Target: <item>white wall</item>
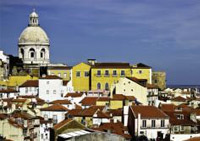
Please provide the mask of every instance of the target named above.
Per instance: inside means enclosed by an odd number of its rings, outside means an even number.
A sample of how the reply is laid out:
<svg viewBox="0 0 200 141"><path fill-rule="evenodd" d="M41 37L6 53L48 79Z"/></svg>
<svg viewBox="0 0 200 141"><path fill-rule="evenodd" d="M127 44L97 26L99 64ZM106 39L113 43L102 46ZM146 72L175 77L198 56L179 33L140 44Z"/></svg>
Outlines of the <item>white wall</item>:
<svg viewBox="0 0 200 141"><path fill-rule="evenodd" d="M66 88L67 87L63 86L63 80L61 79L39 79L39 98L43 99L48 102L53 101L59 99L64 99L64 96L66 92ZM55 94L54 92L55 90Z"/></svg>
<svg viewBox="0 0 200 141"><path fill-rule="evenodd" d="M147 88L140 85L135 82L130 80L127 78L121 78L117 84L115 84L116 90L116 94L123 94L127 96L135 96L133 97L137 98L138 101L145 105L148 105L147 97L148 91L147 93Z"/></svg>
<svg viewBox="0 0 200 141"><path fill-rule="evenodd" d="M181 141L189 139L193 137L199 137L200 135L200 134L170 134L170 141Z"/></svg>
<svg viewBox="0 0 200 141"><path fill-rule="evenodd" d="M58 123L65 119L65 114L68 112L66 111L41 111L41 115L44 119L46 114L48 117L49 118L53 119L53 115L57 115L57 123Z"/></svg>
<svg viewBox="0 0 200 141"><path fill-rule="evenodd" d="M39 88L37 87L19 87L19 95L32 95L36 96L38 94Z"/></svg>

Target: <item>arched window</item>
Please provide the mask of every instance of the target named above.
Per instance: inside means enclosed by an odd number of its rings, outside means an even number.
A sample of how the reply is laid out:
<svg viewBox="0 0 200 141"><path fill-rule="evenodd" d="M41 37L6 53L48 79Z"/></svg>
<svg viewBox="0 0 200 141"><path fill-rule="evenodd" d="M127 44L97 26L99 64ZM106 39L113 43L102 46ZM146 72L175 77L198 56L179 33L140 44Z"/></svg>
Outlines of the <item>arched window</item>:
<svg viewBox="0 0 200 141"><path fill-rule="evenodd" d="M24 51L25 50L21 49L21 55L23 59L24 57Z"/></svg>
<svg viewBox="0 0 200 141"><path fill-rule="evenodd" d="M45 49L43 48L40 53L40 57L43 58L45 58Z"/></svg>
<svg viewBox="0 0 200 141"><path fill-rule="evenodd" d="M97 83L97 89L100 90L101 88L101 83Z"/></svg>
<svg viewBox="0 0 200 141"><path fill-rule="evenodd" d="M105 85L105 90L109 90L109 84L107 82Z"/></svg>
<svg viewBox="0 0 200 141"><path fill-rule="evenodd" d="M30 58L35 58L36 57L35 54L35 50L32 48L29 50Z"/></svg>

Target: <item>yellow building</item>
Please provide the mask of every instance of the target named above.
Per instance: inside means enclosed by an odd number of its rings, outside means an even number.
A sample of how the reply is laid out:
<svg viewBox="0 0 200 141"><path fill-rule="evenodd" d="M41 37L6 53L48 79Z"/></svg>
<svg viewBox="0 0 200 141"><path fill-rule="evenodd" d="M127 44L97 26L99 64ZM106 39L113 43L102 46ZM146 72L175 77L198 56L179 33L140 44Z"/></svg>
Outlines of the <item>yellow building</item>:
<svg viewBox="0 0 200 141"><path fill-rule="evenodd" d="M16 87L21 85L28 80L36 80L39 78L37 77L33 77L29 75L25 75L27 76L10 76L8 80L9 81L0 81L0 85L2 85L10 87Z"/></svg>
<svg viewBox="0 0 200 141"><path fill-rule="evenodd" d="M72 67L72 84L74 88L75 91L86 91L90 90L90 72L91 66L88 64L83 62L81 63L80 63Z"/></svg>
<svg viewBox="0 0 200 141"><path fill-rule="evenodd" d="M137 63L139 64L133 65L131 71L132 69L132 77L136 77L138 79L146 79L147 81L147 83L152 84L152 69L151 67L141 63Z"/></svg>
<svg viewBox="0 0 200 141"><path fill-rule="evenodd" d="M97 89L106 90L110 90L110 88L114 83L118 82L119 79L123 77L130 77L131 75L131 68L129 64L130 63L96 63L92 66L91 71L91 89L94 90L99 90Z"/></svg>
<svg viewBox="0 0 200 141"><path fill-rule="evenodd" d="M48 67L48 75L56 75L64 80L71 80L71 71L72 67L68 66L53 66L55 67L51 66L53 67Z"/></svg>

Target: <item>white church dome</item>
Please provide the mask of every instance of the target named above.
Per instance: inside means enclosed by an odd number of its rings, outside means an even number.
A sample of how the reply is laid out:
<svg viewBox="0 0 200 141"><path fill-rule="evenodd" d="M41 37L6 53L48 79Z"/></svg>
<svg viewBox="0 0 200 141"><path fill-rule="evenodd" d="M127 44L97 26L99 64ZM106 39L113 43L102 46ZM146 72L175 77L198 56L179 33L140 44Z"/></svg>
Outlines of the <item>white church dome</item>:
<svg viewBox="0 0 200 141"><path fill-rule="evenodd" d="M49 39L47 35L43 29L41 27L37 26L28 26L28 27L24 29L24 30L21 34L19 38L19 44L25 44L23 43L32 44L49 44Z"/></svg>

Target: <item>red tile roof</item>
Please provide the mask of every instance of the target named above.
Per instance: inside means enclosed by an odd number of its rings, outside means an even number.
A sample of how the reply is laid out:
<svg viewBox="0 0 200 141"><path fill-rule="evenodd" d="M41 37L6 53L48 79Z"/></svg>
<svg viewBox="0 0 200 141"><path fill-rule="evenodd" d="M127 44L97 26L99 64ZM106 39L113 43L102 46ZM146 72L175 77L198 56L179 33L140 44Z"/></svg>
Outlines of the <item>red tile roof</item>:
<svg viewBox="0 0 200 141"><path fill-rule="evenodd" d="M138 114L141 114L141 118L168 118L168 116L161 110L156 107L152 106L131 106L131 109L133 110L131 110L134 116L138 117Z"/></svg>
<svg viewBox="0 0 200 141"><path fill-rule="evenodd" d="M74 120L70 119L67 119L65 120L64 120L53 126L55 127L52 127L56 130L57 130L63 127L63 126L67 126L65 125L72 121Z"/></svg>
<svg viewBox="0 0 200 141"><path fill-rule="evenodd" d="M101 111L97 111L97 118L111 118L111 116L107 113L105 113Z"/></svg>
<svg viewBox="0 0 200 141"><path fill-rule="evenodd" d="M186 112L165 112L170 118L170 124L173 125L185 125L189 126L187 125L192 126L197 124L191 120L190 119L190 113ZM183 119L179 119L178 120L177 115L181 115L180 114L184 116L184 118Z"/></svg>
<svg viewBox="0 0 200 141"><path fill-rule="evenodd" d="M111 99L108 97L100 97L96 100L99 101L109 101Z"/></svg>
<svg viewBox="0 0 200 141"><path fill-rule="evenodd" d="M1 88L0 93L16 93L19 92L13 89L2 89Z"/></svg>
<svg viewBox="0 0 200 141"><path fill-rule="evenodd" d="M75 92L76 93L68 93L64 96L67 97L80 97L84 94L83 93L79 93Z"/></svg>
<svg viewBox="0 0 200 141"><path fill-rule="evenodd" d="M153 84L149 84L147 83L146 87L149 89L158 89L159 87Z"/></svg>
<svg viewBox="0 0 200 141"><path fill-rule="evenodd" d="M65 104L73 104L68 100L56 100L49 103L50 104L62 104L60 105Z"/></svg>
<svg viewBox="0 0 200 141"><path fill-rule="evenodd" d="M180 96L179 96L177 97L176 97L170 100L174 101L181 102L186 102L186 99Z"/></svg>
<svg viewBox="0 0 200 141"><path fill-rule="evenodd" d="M55 104L48 107L39 109L42 111L67 111L69 110L65 107L59 104Z"/></svg>
<svg viewBox="0 0 200 141"><path fill-rule="evenodd" d="M130 140L131 138L130 134L125 134L124 131L128 131L126 127L124 127L124 125L120 122L115 123L111 122L112 123L104 123L97 128L93 128L91 129L107 132L109 129L111 132L111 133L123 136L124 138L125 136L125 138Z"/></svg>
<svg viewBox="0 0 200 141"><path fill-rule="evenodd" d="M66 115L76 116L75 117L77 116L78 117L92 117L98 110L102 111L104 108L104 106L92 106L87 109L75 109L69 110L67 114Z"/></svg>
<svg viewBox="0 0 200 141"><path fill-rule="evenodd" d="M174 111L174 110L176 106L173 104L161 104L160 107L161 110L165 112L170 111Z"/></svg>
<svg viewBox="0 0 200 141"><path fill-rule="evenodd" d="M21 85L19 86L22 87L38 87L39 83L39 81L37 80L29 80L27 81Z"/></svg>
<svg viewBox="0 0 200 141"><path fill-rule="evenodd" d="M69 70L73 67L69 66L55 66L51 67L48 67L49 70Z"/></svg>
<svg viewBox="0 0 200 141"><path fill-rule="evenodd" d="M82 105L83 106L87 106L96 105L96 101L98 100L98 97L86 97L80 102Z"/></svg>
<svg viewBox="0 0 200 141"><path fill-rule="evenodd" d="M122 116L123 114L123 110L121 109L109 109L109 111L107 111L113 115L111 116Z"/></svg>
<svg viewBox="0 0 200 141"><path fill-rule="evenodd" d="M12 99L12 102L20 103L24 103L28 100L26 99L19 98L17 99Z"/></svg>
<svg viewBox="0 0 200 141"><path fill-rule="evenodd" d="M200 141L200 137L195 137L191 138L184 141Z"/></svg>
<svg viewBox="0 0 200 141"><path fill-rule="evenodd" d="M46 75L48 76L40 77L40 79L63 79L55 75Z"/></svg>
<svg viewBox="0 0 200 141"><path fill-rule="evenodd" d="M94 67L93 65L92 68L131 68L129 63L115 62L107 62L105 63L95 63Z"/></svg>
<svg viewBox="0 0 200 141"><path fill-rule="evenodd" d="M115 94L112 96L114 97L109 100L121 100L119 101L128 100L133 101L137 99L133 96L126 96L122 94Z"/></svg>

